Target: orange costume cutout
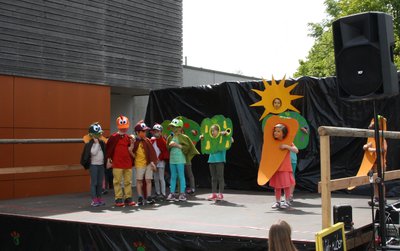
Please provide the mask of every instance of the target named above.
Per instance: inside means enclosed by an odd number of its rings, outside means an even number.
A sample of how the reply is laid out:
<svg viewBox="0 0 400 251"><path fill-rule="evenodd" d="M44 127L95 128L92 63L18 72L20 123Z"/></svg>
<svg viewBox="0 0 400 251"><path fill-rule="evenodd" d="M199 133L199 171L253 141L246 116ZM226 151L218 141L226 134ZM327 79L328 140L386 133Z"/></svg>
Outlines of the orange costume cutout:
<svg viewBox="0 0 400 251"><path fill-rule="evenodd" d="M264 129L263 141L263 145L261 159L258 172L258 176L257 181L259 185L265 185L271 178L279 168L287 155L289 154L289 149L281 150L279 146L283 144L292 145L294 139L299 126L297 121L295 119L277 116L274 115L269 118L266 123ZM278 124L283 124L287 127L288 131L287 136L282 140L275 140L273 137L273 127Z"/></svg>
<svg viewBox="0 0 400 251"><path fill-rule="evenodd" d="M357 176L366 176L371 169L375 172L376 172L376 163L377 157L376 152L372 152L365 149L363 159L361 163L360 167L356 175ZM381 136L380 138L380 146L382 150L384 150L381 156L381 167L384 169L386 165L386 151L387 147L386 142ZM374 137L369 137L367 141L367 144L371 144L370 148L376 148L376 144L375 139ZM386 119L382 117L380 117L380 125L381 123L384 131L386 131L387 130ZM349 187L348 190L351 190L355 188L355 186L351 187ZM373 123L374 119L370 122ZM381 130L381 125L380 128Z"/></svg>

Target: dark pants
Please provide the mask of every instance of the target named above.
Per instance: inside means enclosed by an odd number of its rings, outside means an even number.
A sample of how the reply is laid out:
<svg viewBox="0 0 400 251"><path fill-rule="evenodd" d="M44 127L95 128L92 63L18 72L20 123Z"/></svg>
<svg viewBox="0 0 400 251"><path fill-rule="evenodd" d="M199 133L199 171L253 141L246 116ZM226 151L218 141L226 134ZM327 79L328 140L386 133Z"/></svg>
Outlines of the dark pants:
<svg viewBox="0 0 400 251"><path fill-rule="evenodd" d="M224 184L225 186L224 179L224 163L222 162L218 162L220 163L209 163L210 172L211 176L212 189L212 193L217 193L217 186L219 189L219 193L221 193L222 194L224 190Z"/></svg>
<svg viewBox="0 0 400 251"><path fill-rule="evenodd" d="M185 164L185 171L186 177L187 177L189 182L187 182L185 183L187 184L189 183L190 189L194 190L195 188L195 180L192 170L192 165L190 164Z"/></svg>

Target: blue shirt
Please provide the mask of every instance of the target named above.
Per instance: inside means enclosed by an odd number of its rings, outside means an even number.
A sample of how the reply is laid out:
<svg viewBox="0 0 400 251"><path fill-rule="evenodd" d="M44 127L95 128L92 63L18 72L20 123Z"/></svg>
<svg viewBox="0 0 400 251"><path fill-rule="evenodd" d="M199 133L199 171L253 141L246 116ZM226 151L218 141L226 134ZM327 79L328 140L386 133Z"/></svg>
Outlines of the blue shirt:
<svg viewBox="0 0 400 251"><path fill-rule="evenodd" d="M210 153L209 156L208 163L225 163L226 161L226 150L222 150L224 151L219 151L215 153Z"/></svg>

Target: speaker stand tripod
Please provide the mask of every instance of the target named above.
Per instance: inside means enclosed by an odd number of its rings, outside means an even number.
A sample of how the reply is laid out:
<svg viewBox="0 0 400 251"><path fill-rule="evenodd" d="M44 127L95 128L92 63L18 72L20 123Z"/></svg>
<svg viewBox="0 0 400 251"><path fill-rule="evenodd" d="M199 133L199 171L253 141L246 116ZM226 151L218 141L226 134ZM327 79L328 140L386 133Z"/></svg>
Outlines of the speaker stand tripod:
<svg viewBox="0 0 400 251"><path fill-rule="evenodd" d="M386 232L385 211L384 178L382 174L382 165L381 161L382 157L381 144L379 132L380 116L376 112L376 102L377 101L373 100L374 125L374 130L376 149L376 153L377 177L375 182L378 186L379 206L379 229L381 242L381 246L382 250L386 250Z"/></svg>

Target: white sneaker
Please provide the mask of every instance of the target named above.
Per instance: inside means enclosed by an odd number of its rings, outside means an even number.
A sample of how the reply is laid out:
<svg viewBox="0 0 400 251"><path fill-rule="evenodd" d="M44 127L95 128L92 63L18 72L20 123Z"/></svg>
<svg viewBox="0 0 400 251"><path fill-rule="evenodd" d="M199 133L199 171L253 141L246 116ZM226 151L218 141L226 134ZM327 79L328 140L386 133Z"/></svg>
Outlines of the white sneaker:
<svg viewBox="0 0 400 251"><path fill-rule="evenodd" d="M281 207L281 203L278 201L276 202L270 207L274 209L279 208Z"/></svg>
<svg viewBox="0 0 400 251"><path fill-rule="evenodd" d="M286 201L280 205L280 208L285 209L289 208L290 206Z"/></svg>
<svg viewBox="0 0 400 251"><path fill-rule="evenodd" d="M169 201L174 201L175 199L175 197L173 193L170 193L167 198L166 200Z"/></svg>
<svg viewBox="0 0 400 251"><path fill-rule="evenodd" d="M179 196L179 201L186 201L187 199L184 193L181 193Z"/></svg>

